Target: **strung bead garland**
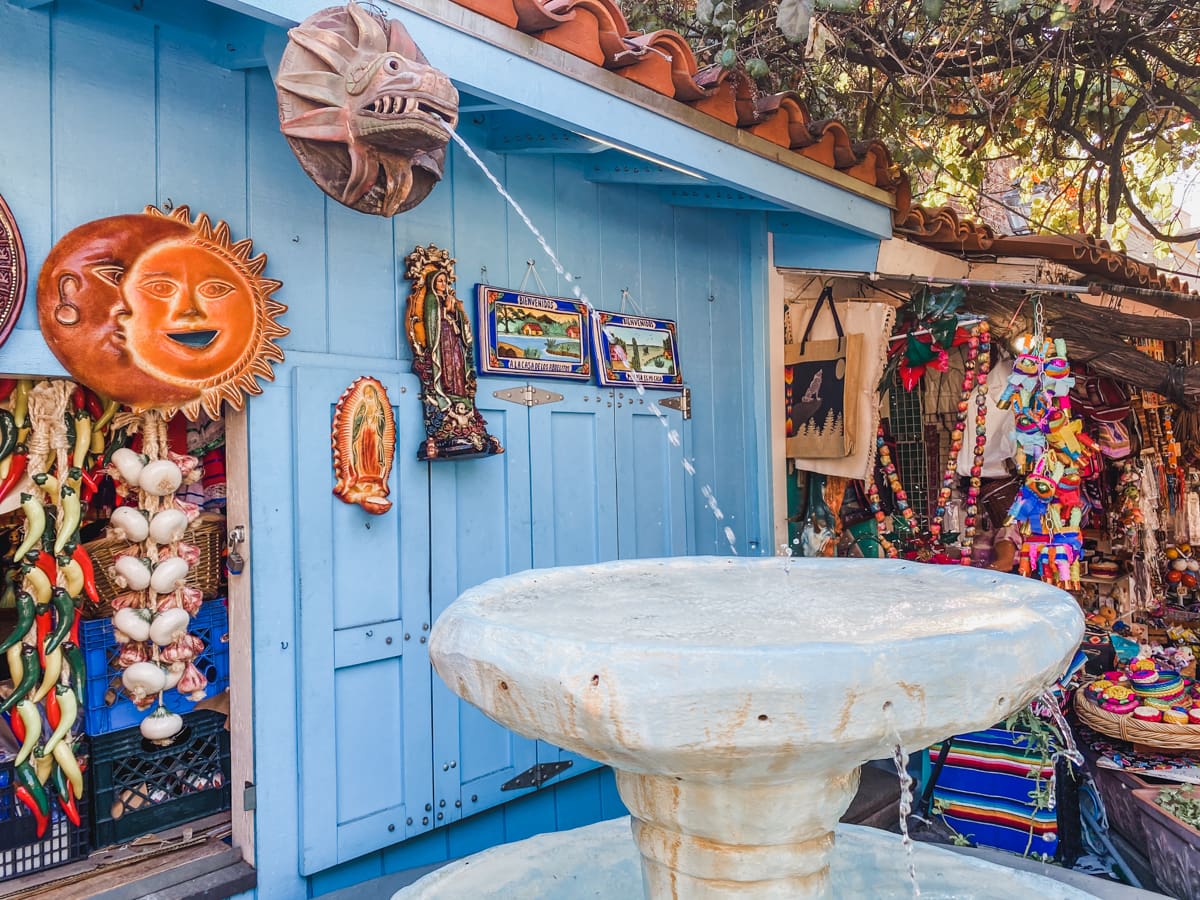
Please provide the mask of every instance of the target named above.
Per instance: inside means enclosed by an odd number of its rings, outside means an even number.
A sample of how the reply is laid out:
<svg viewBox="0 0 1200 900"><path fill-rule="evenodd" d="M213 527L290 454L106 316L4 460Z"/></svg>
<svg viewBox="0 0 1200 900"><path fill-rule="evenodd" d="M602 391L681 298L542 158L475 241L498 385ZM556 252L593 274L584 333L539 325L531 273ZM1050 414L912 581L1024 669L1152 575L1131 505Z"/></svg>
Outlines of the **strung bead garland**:
<svg viewBox="0 0 1200 900"><path fill-rule="evenodd" d="M937 505L930 523L930 532L933 542L937 543L944 526L944 519L947 507L957 475L957 460L963 444L971 394L977 383L975 369L980 347L977 327L971 331L966 352L961 399L958 405L957 417L952 433L952 440L949 454L937 500Z"/></svg>
<svg viewBox="0 0 1200 900"><path fill-rule="evenodd" d="M986 321L980 323L977 334L979 361L976 387L975 442L966 501L963 536L960 541L962 565L970 565L972 561L972 551L978 512L978 500L981 488L982 468L986 439L988 377L990 370L990 331ZM972 340L977 340L974 334Z"/></svg>
<svg viewBox="0 0 1200 900"><path fill-rule="evenodd" d="M919 525L916 515L907 502L907 495L900 480L896 467L890 455L890 450L886 444L883 426L880 425L877 432L877 447L878 465L883 471L887 479L895 501L896 508L902 515L908 528L914 536L920 533ZM873 477L869 491L873 489L873 496L870 492L868 499L877 522L882 523L886 518L880 507L878 490ZM895 550L893 546L888 556L895 556Z"/></svg>
<svg viewBox="0 0 1200 900"><path fill-rule="evenodd" d="M877 524L877 539L886 556L890 558L897 558L899 554L897 548L886 537L885 533L887 529L885 523L888 517L881 508L881 501L878 487L873 471L866 485L869 509L873 514Z"/></svg>

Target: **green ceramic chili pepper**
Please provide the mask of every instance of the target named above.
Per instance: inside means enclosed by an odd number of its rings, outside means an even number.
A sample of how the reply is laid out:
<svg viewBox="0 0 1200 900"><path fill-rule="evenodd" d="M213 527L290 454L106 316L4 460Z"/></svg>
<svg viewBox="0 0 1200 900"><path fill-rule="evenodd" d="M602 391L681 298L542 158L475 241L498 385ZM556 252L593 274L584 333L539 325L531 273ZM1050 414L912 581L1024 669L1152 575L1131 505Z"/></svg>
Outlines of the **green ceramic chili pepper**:
<svg viewBox="0 0 1200 900"><path fill-rule="evenodd" d="M48 636L45 643L45 653L48 655L61 645L69 634L74 621L75 609L73 600L66 590L60 587L54 587L52 591L51 605L54 609L56 618L54 627Z"/></svg>
<svg viewBox="0 0 1200 900"><path fill-rule="evenodd" d="M34 598L29 592L22 590L16 592L17 622L13 630L9 635L0 645L0 652L5 652L21 640L28 632L32 626L36 617L36 604Z"/></svg>
<svg viewBox="0 0 1200 900"><path fill-rule="evenodd" d="M70 672L70 684L76 696L78 710L86 710L86 670L83 655L79 647L71 641L66 641L61 645L61 650L69 666Z"/></svg>
<svg viewBox="0 0 1200 900"><path fill-rule="evenodd" d="M27 695L34 690L41 676L41 667L39 662L37 649L31 646L22 647L21 657L23 668L22 677L10 695L0 705L0 712L7 712L14 707Z"/></svg>

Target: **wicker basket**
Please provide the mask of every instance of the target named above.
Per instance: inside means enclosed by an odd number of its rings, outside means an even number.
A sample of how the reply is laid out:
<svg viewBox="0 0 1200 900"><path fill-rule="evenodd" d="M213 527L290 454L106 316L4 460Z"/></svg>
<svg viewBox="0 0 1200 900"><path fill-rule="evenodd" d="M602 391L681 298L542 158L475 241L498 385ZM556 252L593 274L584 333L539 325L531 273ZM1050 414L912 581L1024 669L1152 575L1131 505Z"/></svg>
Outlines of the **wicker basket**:
<svg viewBox="0 0 1200 900"><path fill-rule="evenodd" d="M1086 698L1081 690L1075 694L1075 709L1081 721L1097 732L1128 742L1155 748L1182 752L1191 751L1200 751L1200 725L1181 725L1140 720L1130 715L1120 715L1108 712Z"/></svg>
<svg viewBox="0 0 1200 900"><path fill-rule="evenodd" d="M200 551L199 562L189 570L186 581L188 585L201 590L204 601L220 596L224 562L223 555L225 543L225 517L217 514L205 514L196 519L184 534L183 542L196 545ZM110 617L113 611L109 602L122 592L108 575L116 555L132 546L128 541L115 538L102 538L83 545L93 560L96 584L101 601L98 605L85 604L82 615L90 619Z"/></svg>

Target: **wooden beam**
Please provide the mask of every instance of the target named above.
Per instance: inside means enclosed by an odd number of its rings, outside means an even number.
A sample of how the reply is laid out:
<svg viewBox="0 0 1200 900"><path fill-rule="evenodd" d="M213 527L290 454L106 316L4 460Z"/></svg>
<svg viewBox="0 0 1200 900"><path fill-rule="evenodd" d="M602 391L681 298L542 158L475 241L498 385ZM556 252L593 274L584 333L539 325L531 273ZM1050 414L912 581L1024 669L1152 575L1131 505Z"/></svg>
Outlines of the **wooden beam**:
<svg viewBox="0 0 1200 900"><path fill-rule="evenodd" d="M34 9L51 5L55 0L7 0L8 4L16 8L29 9Z"/></svg>
<svg viewBox="0 0 1200 900"><path fill-rule="evenodd" d="M680 186L660 191L660 195L665 203L672 206L771 211L780 211L781 207L777 204L728 188L701 186ZM693 179L682 184L697 185Z"/></svg>
<svg viewBox="0 0 1200 900"><path fill-rule="evenodd" d="M487 148L492 152L511 155L522 154L552 155L569 154L596 154L608 149L604 144L584 137L568 129L556 127L523 117L497 117L496 125L488 129Z"/></svg>
<svg viewBox="0 0 1200 900"><path fill-rule="evenodd" d="M245 862L253 867L255 859L255 812L245 808L246 786L254 784L253 647L252 637L250 568L252 564L250 523L248 426L245 410L235 411L225 408L227 489L226 506L227 524L231 532L241 525L246 539L235 548L245 561L242 574L228 576L228 601L230 679L231 803L232 837Z"/></svg>
<svg viewBox="0 0 1200 900"><path fill-rule="evenodd" d="M704 182L699 177L615 150L609 150L588 161L582 171L586 180L595 183L654 185L698 185Z"/></svg>

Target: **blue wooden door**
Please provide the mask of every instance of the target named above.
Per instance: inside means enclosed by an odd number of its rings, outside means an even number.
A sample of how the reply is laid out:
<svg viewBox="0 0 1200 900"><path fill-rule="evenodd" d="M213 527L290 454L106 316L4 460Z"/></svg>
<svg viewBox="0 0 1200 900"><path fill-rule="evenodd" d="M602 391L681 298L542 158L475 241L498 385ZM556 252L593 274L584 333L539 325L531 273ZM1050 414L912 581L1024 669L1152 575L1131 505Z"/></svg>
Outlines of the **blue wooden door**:
<svg viewBox="0 0 1200 900"><path fill-rule="evenodd" d="M478 381L477 404L487 422L489 432L501 440L505 454L462 462L428 462L431 504L432 601L433 621L461 592L491 578L528 569L532 562L529 462L529 417L527 407L495 399L493 392L513 387L513 380L483 378ZM529 790L501 790L504 785L536 763L535 741L519 736L488 719L478 709L458 699L436 676L433 682L433 713L435 801L431 810L420 810L420 816L438 826L516 798ZM402 448L401 454L415 454L415 446Z"/></svg>
<svg viewBox="0 0 1200 900"><path fill-rule="evenodd" d="M687 550L685 503L688 475L684 465L683 440L684 423L680 412L661 405L661 401L673 395L660 391L638 391L618 388L614 393L618 520L617 536L619 558L646 558L683 555Z"/></svg>
<svg viewBox="0 0 1200 900"><path fill-rule="evenodd" d="M300 871L308 875L432 828L421 809L433 799L429 718L430 672L425 636L429 626L429 507L425 471L415 458L415 447L424 434L413 376L374 372L389 392L396 418L398 453L390 478L392 510L378 517L334 497L329 435L335 402L361 371L298 367L293 374L293 443L295 458L296 559L299 597L298 622L300 841Z"/></svg>
<svg viewBox="0 0 1200 900"><path fill-rule="evenodd" d="M531 485L534 567L589 564L618 558L617 512L618 500L615 431L615 395L611 389L568 383L546 384L550 389L565 396L563 400L533 407L529 412ZM564 780L598 767L598 763L539 740L536 759L540 766L549 763L570 764L556 779Z"/></svg>

